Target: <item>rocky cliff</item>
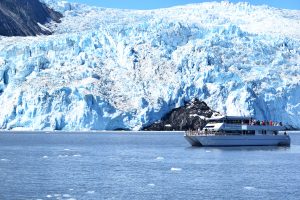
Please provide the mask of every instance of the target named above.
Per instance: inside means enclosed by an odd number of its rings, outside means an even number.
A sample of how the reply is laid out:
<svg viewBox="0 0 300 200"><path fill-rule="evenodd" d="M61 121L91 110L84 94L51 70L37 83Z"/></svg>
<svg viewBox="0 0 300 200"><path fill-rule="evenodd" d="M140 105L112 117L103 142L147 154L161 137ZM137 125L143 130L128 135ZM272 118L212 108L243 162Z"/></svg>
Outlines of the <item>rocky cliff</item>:
<svg viewBox="0 0 300 200"><path fill-rule="evenodd" d="M206 118L210 118L213 115L218 115L219 113L209 108L206 103L197 99L193 99L192 101L187 103L183 106L172 110L168 113L160 120L144 128L143 130L154 131L182 131L191 129L193 130L202 129L206 124Z"/></svg>
<svg viewBox="0 0 300 200"><path fill-rule="evenodd" d="M43 25L48 22L52 20L56 22L60 22L60 17L61 19L63 15L51 9L44 4L37 0L0 0L0 35L7 36L32 36L44 34L47 35L51 34L51 30Z"/></svg>

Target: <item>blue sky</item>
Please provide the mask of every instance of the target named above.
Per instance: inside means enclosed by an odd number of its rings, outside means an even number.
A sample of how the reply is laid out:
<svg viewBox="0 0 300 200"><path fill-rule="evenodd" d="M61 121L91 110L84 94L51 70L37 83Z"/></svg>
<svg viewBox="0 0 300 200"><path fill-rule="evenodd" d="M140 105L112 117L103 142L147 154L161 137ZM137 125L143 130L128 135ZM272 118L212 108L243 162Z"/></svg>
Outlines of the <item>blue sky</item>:
<svg viewBox="0 0 300 200"><path fill-rule="evenodd" d="M71 2L77 2L92 5L104 7L115 8L139 9L149 9L162 8L169 7L177 5L182 5L190 3L196 3L210 1L208 0L155 0L68 0ZM273 7L281 8L294 9L300 10L300 0L249 0L246 2L248 2L253 5L259 5L263 4L272 6ZM230 2L240 2L242 1L236 0L230 0Z"/></svg>

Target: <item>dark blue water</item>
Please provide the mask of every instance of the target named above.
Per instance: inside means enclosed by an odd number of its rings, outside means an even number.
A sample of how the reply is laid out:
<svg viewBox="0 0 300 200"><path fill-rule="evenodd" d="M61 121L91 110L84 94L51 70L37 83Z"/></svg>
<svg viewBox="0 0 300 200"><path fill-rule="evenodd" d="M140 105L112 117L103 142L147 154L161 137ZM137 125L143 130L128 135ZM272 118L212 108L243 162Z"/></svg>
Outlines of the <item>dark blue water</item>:
<svg viewBox="0 0 300 200"><path fill-rule="evenodd" d="M300 195L300 134L291 134L292 143L291 147L274 147L196 148L190 147L181 134L143 134L115 133L103 134L0 134L0 200L44 199L131 199L220 199L299 199Z"/></svg>

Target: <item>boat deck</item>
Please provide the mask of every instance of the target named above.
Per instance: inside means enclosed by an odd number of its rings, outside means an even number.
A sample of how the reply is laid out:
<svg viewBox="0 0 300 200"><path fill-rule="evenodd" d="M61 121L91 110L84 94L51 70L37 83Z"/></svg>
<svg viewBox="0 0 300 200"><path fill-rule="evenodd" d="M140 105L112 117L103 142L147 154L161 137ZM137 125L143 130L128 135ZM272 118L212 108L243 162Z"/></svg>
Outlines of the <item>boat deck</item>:
<svg viewBox="0 0 300 200"><path fill-rule="evenodd" d="M210 131L209 130L205 131L202 130L198 131L192 130L190 130L185 132L185 136L226 136L233 135L238 136L238 135L242 136L249 135L249 136L254 135L267 135L265 134L254 134L244 133L246 134L234 132L230 133L226 132ZM287 135L286 132L282 133L278 132L277 134L277 132L273 134L266 134L269 135Z"/></svg>

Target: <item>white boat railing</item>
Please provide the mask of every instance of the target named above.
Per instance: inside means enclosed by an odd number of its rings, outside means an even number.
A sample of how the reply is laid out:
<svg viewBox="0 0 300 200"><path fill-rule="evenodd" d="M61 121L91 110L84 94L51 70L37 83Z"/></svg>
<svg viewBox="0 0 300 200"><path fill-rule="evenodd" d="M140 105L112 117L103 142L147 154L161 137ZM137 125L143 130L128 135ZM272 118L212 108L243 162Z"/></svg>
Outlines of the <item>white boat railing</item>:
<svg viewBox="0 0 300 200"><path fill-rule="evenodd" d="M204 135L202 136L209 135L224 135L226 134L222 134L221 132L211 131L208 130L206 131L199 130L201 131L195 130L187 130L189 131L185 131L185 135L188 136L200 136Z"/></svg>
<svg viewBox="0 0 300 200"><path fill-rule="evenodd" d="M243 134L242 132L238 133L239 132L233 132L231 133L218 131L204 130L206 131L200 130L187 130L189 131L185 131L185 136L208 136L225 135L255 135L253 134L249 134L245 133ZM287 135L286 131L282 132L280 132L276 131L273 135ZM267 134L270 135L272 134Z"/></svg>

